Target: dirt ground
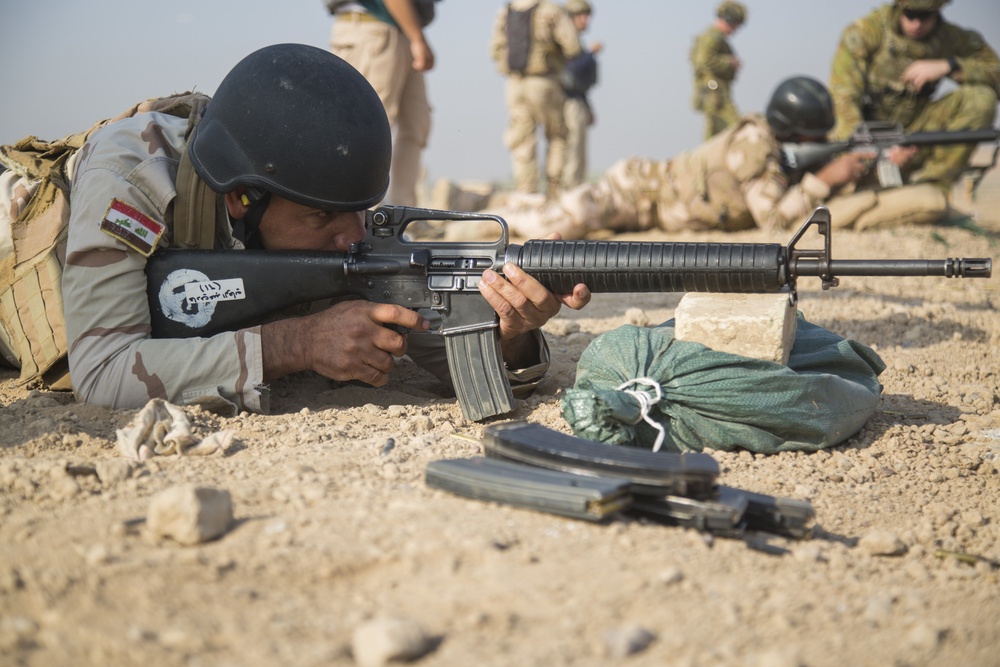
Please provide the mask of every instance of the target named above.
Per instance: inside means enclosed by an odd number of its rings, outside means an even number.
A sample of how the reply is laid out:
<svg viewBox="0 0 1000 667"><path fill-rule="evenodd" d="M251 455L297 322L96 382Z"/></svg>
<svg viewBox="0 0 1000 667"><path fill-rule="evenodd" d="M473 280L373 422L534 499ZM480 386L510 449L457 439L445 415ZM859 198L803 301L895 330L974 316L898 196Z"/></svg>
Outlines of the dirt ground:
<svg viewBox="0 0 1000 667"><path fill-rule="evenodd" d="M997 279L845 278L837 289L823 292L814 278L800 282L800 307L808 320L873 347L887 363L881 406L863 430L838 447L812 454L714 453L726 485L812 501L817 520L812 539L725 539L628 518L596 524L453 496L424 484L425 467L433 460L477 455L484 423L468 423L437 381L405 360L387 388L338 385L314 375L298 375L274 384L272 414L224 418L198 410L186 411L199 436L230 428L236 437L225 454L203 457L155 457L122 478L93 472L119 458L115 433L137 414L76 404L72 396L20 387L12 371L0 375L0 663L7 665L353 665L369 650L379 664L380 637L371 620L402 619L423 631L423 665L653 665L770 667L868 665L997 665L1000 648L1000 398L1000 292ZM566 312L546 326L554 357L552 373L510 416L571 432L560 412L561 396L573 383L577 359L594 336L645 316L653 324L670 318L681 294L600 295L582 312ZM835 258L997 257L1000 244L1000 176L992 172L973 206L957 191L955 203L975 215L964 224L835 235ZM146 521L152 497L169 488L187 484L229 491L236 520L221 538L192 546L152 537ZM712 240L787 241L745 232ZM376 639L353 645L355 630L374 627Z"/></svg>

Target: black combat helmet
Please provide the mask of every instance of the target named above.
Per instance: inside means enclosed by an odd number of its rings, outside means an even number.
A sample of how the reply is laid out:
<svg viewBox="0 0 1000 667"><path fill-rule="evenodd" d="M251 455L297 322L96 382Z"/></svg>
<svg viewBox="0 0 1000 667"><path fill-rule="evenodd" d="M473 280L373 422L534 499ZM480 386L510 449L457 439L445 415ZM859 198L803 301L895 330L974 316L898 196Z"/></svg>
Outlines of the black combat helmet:
<svg viewBox="0 0 1000 667"><path fill-rule="evenodd" d="M779 140L786 140L797 135L822 140L835 124L832 98L825 85L813 78L805 76L797 76L785 80L776 88L766 109L766 119Z"/></svg>
<svg viewBox="0 0 1000 667"><path fill-rule="evenodd" d="M320 48L298 44L279 44L259 49L244 58L228 73L216 91L191 139L189 153L196 172L215 192L228 193L241 185L283 197L300 204L329 211L356 211L371 207L384 197L388 186L391 151L391 131L384 108L376 92L361 74L342 59Z"/></svg>

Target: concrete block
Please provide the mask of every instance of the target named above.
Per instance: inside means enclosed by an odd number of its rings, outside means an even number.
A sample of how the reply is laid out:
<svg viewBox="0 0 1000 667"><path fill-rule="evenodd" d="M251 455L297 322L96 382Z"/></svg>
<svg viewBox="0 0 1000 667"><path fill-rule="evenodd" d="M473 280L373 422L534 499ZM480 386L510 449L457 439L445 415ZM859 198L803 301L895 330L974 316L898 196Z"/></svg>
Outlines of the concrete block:
<svg viewBox="0 0 1000 667"><path fill-rule="evenodd" d="M714 350L786 364L795 339L796 327L796 307L790 303L789 293L745 294L686 293L675 310L675 339L699 342Z"/></svg>

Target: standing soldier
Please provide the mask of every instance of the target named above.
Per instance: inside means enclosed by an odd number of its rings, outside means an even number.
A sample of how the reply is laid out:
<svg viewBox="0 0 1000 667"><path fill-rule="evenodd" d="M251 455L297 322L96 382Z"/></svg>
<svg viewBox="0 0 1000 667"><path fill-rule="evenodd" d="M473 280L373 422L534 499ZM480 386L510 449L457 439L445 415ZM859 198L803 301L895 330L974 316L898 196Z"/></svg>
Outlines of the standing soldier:
<svg viewBox="0 0 1000 667"><path fill-rule="evenodd" d="M718 6L714 23L703 33L696 38L689 55L694 69L695 85L693 103L695 110L704 113L706 122L705 140L735 123L740 116L731 98L730 87L741 65L726 38L733 34L746 22L747 10L743 4L730 0L726 0Z"/></svg>
<svg viewBox="0 0 1000 667"><path fill-rule="evenodd" d="M939 10L948 0L896 0L894 4L883 5L845 29L833 61L830 89L833 96L837 121L832 139L848 138L860 122L870 120L889 121L901 124L907 133L931 131L983 129L993 125L1000 86L1000 63L996 53L977 32L960 28L944 20ZM915 147L897 147L895 161L905 163L901 172L906 183L935 183L946 192L964 171L975 145L932 146L918 151ZM958 85L955 90L936 99L932 99L940 81L947 77Z"/></svg>
<svg viewBox="0 0 1000 667"><path fill-rule="evenodd" d="M581 49L577 30L563 8L547 0L513 0L498 13L491 44L491 53L500 73L507 77L505 97L509 118L504 140L511 153L515 189L522 192L538 192L539 173L536 152L537 143L536 134L539 125L543 128L547 141L546 174L549 197L558 191L565 159L566 131L563 113L564 95L559 79L568 60L578 55Z"/></svg>
<svg viewBox="0 0 1000 667"><path fill-rule="evenodd" d="M562 185L567 190L583 183L587 175L587 136L589 127L595 123L595 117L588 98L588 92L598 81L598 66L596 56L602 49L602 44L596 42L588 48L582 44L582 34L588 28L592 12L592 5L586 0L568 0L565 7L581 36L581 53L567 63L563 77L563 86L566 97L564 112L567 134L566 160L563 171Z"/></svg>
<svg viewBox="0 0 1000 667"><path fill-rule="evenodd" d="M420 173L422 151L427 145L431 129L431 110L426 89L425 76L435 65L435 56L423 31L434 18L434 0L358 0L354 2L327 0L327 4L335 18L331 34L331 52L345 60L361 73L375 89L382 102L394 133L391 167L390 187L385 203L414 206L417 202L416 191Z"/></svg>

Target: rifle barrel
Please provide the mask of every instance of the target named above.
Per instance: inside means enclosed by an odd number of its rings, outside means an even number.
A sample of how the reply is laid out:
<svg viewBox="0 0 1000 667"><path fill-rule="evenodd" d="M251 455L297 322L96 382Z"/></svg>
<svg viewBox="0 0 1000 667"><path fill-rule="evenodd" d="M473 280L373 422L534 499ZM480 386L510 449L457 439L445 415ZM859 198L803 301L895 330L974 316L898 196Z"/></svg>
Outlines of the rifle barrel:
<svg viewBox="0 0 1000 667"><path fill-rule="evenodd" d="M829 260L829 273L835 276L921 276L979 278L990 278L992 273L992 260L988 258L948 258L935 260ZM820 276L823 272L820 260L810 259L800 259L795 262L793 273L797 276Z"/></svg>
<svg viewBox="0 0 1000 667"><path fill-rule="evenodd" d="M784 247L776 244L633 242L593 241L543 241L527 241L523 246L510 245L505 259L519 266L549 289L557 293L569 293L575 284L582 283L596 293L651 292L772 292L780 290L784 283Z"/></svg>
<svg viewBox="0 0 1000 667"><path fill-rule="evenodd" d="M991 278L992 260L988 258L955 258L931 260L823 260L813 257L796 258L793 265L789 266L786 247L776 244L633 242L596 241L528 241L523 246L511 245L506 257L555 293L569 293L575 284L583 283L595 293L650 292L776 292L787 286L795 277L846 276L926 276L981 278Z"/></svg>
<svg viewBox="0 0 1000 667"><path fill-rule="evenodd" d="M900 145L935 145L966 144L986 142L994 142L1000 139L1000 130L989 128L980 130L943 131L915 133L903 136Z"/></svg>

